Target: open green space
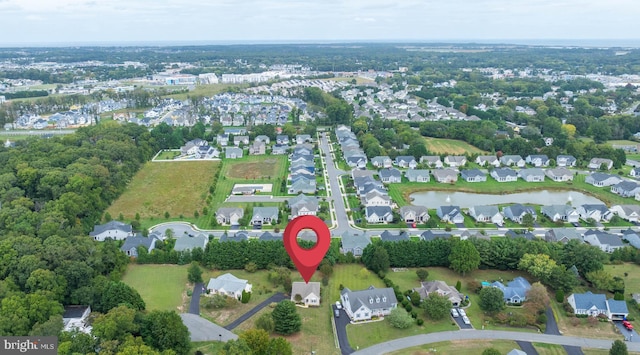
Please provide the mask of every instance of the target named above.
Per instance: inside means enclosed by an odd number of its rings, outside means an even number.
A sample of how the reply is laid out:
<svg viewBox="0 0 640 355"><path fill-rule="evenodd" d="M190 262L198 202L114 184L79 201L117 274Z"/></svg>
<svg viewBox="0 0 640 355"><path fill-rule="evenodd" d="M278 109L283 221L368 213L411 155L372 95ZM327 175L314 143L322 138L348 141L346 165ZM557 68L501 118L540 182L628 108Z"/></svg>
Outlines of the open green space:
<svg viewBox="0 0 640 355"><path fill-rule="evenodd" d="M125 220L133 220L138 212L142 221L147 220L143 225L159 223L161 219L164 220L164 215L167 211L172 219L181 216L188 218L194 217L195 211L201 211L206 205L208 190L212 180L220 166L220 161L191 161L187 162L178 162L146 163L134 177L123 194L106 210L116 220L121 213ZM200 213L200 219L207 218ZM189 221L200 222L194 219Z"/></svg>
<svg viewBox="0 0 640 355"><path fill-rule="evenodd" d="M639 142L628 140L611 140L607 141L607 144L612 145L625 146L629 146L638 145L639 143Z"/></svg>
<svg viewBox="0 0 640 355"><path fill-rule="evenodd" d="M520 348L515 341L503 340L460 340L456 341L449 341L427 344L396 351L389 353L389 355L412 355L453 354L480 355L486 348L496 348L501 354L505 354L514 349L520 349Z"/></svg>
<svg viewBox="0 0 640 355"><path fill-rule="evenodd" d="M426 137L424 138L426 145L428 151L438 155L443 154L457 155L472 154L486 154L487 152L480 149L466 142L458 140L450 139L436 138Z"/></svg>
<svg viewBox="0 0 640 355"><path fill-rule="evenodd" d="M166 98L171 98L179 100L185 100L190 97L210 97L222 92L226 91L230 88L234 87L240 89L248 87L246 84L227 84L220 83L216 84L206 84L196 85L194 89L185 93L181 93L171 94L162 96Z"/></svg>
<svg viewBox="0 0 640 355"><path fill-rule="evenodd" d="M153 159L156 160L172 160L177 157L181 155L181 152L178 150L163 150Z"/></svg>
<svg viewBox="0 0 640 355"><path fill-rule="evenodd" d="M554 344L538 343L533 343L534 348L535 348L539 355L563 355L568 353L564 350L563 346Z"/></svg>
<svg viewBox="0 0 640 355"><path fill-rule="evenodd" d="M186 295L186 290L193 288L188 284L187 275L187 270L188 266L168 265L146 264L147 265L130 264L127 269L122 281L137 290L145 302L147 310L173 310L181 313L187 310L183 307L188 303L189 299Z"/></svg>
<svg viewBox="0 0 640 355"><path fill-rule="evenodd" d="M619 277L623 279L625 284L625 289L630 291L626 294L635 293L640 289L640 265L632 263L625 263L623 264L612 264L604 265L604 270L611 274L611 275L615 277ZM630 299L629 294L626 298Z"/></svg>
<svg viewBox="0 0 640 355"><path fill-rule="evenodd" d="M379 321L362 324L349 324L347 327L347 334L351 347L355 349L366 347L386 341L410 336L428 333L446 331L453 331L459 328L448 318L441 321L435 322L428 320L421 326L415 324L407 329L400 329L392 327L388 320L384 319ZM424 319L423 313L420 318Z"/></svg>
<svg viewBox="0 0 640 355"><path fill-rule="evenodd" d="M454 184L447 184L439 183L433 180L427 183L410 182L401 184L389 184L389 195L400 207L409 204L411 194L416 192L425 191L457 191L484 194L504 194L543 190L577 191L597 198L608 205L634 203L633 198L624 198L611 192L609 187L605 187L601 188L585 183L585 175L576 175L573 182L555 182L547 179L543 182L531 183L520 180L514 182L500 183L489 177L486 182L472 183L460 180ZM429 206L434 208L438 206Z"/></svg>

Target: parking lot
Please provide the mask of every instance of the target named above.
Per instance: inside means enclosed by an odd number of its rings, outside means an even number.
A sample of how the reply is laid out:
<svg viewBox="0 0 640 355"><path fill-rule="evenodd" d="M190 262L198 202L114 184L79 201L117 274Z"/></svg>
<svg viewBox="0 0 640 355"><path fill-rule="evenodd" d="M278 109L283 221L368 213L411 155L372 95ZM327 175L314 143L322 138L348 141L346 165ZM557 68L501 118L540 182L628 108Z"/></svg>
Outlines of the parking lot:
<svg viewBox="0 0 640 355"><path fill-rule="evenodd" d="M470 324L466 324L464 323L462 315L460 315L457 317L453 317L453 315L451 315L452 319L456 322L460 329L474 329L472 325ZM453 308L458 312L460 312L461 309L459 308Z"/></svg>

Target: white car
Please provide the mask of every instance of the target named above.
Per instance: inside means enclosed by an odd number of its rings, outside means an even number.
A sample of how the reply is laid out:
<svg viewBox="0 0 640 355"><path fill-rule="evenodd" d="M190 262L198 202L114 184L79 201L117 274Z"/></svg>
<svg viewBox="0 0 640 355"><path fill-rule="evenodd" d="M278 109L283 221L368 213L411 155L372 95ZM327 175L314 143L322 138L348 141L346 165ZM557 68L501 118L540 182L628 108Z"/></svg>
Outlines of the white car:
<svg viewBox="0 0 640 355"><path fill-rule="evenodd" d="M469 318L467 316L464 316L462 317L464 324L470 325L468 324L471 324Z"/></svg>
<svg viewBox="0 0 640 355"><path fill-rule="evenodd" d="M466 312L462 309L458 309L459 314L464 317L465 315L466 317Z"/></svg>
<svg viewBox="0 0 640 355"><path fill-rule="evenodd" d="M454 318L459 317L459 315L458 311L454 308L451 309L451 314Z"/></svg>
<svg viewBox="0 0 640 355"><path fill-rule="evenodd" d="M336 301L335 306L336 304L336 308L339 310L342 309L342 306L340 302L338 301Z"/></svg>

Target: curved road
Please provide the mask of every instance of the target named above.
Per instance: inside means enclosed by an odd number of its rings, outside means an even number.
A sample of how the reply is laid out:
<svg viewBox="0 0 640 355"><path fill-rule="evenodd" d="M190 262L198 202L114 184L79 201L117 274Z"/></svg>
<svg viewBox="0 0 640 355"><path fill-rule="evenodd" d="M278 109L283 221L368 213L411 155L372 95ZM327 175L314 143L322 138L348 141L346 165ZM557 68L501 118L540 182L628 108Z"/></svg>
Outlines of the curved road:
<svg viewBox="0 0 640 355"><path fill-rule="evenodd" d="M466 330L464 331L450 331L419 335L397 339L372 346L368 348L357 351L351 354L358 355L365 355L384 354L411 347L446 341L465 340L474 340L478 339L487 340L500 339L507 340L533 342L562 345L573 346L583 348L606 349L610 349L614 340L594 339L532 333L515 332L507 331L477 330ZM634 343L626 342L629 351L637 352L640 351L640 343Z"/></svg>

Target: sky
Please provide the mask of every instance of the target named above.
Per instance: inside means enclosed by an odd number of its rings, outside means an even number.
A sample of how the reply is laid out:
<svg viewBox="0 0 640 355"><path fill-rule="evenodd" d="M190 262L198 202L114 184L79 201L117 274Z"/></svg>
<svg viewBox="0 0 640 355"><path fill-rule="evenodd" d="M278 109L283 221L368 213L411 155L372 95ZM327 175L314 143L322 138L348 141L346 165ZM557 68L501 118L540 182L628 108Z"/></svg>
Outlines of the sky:
<svg viewBox="0 0 640 355"><path fill-rule="evenodd" d="M598 39L635 40L640 44L640 1L635 0L365 0L0 0L0 45L24 45L156 42L263 42L362 41L501 41L512 43L522 40Z"/></svg>

